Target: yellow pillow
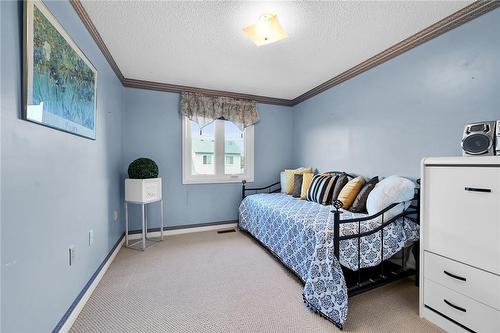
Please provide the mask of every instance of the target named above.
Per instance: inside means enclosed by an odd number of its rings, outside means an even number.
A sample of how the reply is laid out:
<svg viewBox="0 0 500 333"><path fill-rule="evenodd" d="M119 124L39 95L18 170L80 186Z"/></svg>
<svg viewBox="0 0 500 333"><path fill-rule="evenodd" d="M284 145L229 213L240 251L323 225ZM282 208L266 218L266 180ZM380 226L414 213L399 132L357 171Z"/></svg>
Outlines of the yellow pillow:
<svg viewBox="0 0 500 333"><path fill-rule="evenodd" d="M358 194L364 185L365 181L363 177L359 176L349 181L342 189L339 194L338 198L343 204L343 209L348 209L352 204Z"/></svg>
<svg viewBox="0 0 500 333"><path fill-rule="evenodd" d="M313 172L311 167L307 168L303 167L304 168L299 168L295 170L295 172L296 174L311 173Z"/></svg>
<svg viewBox="0 0 500 333"><path fill-rule="evenodd" d="M312 172L310 173L303 173L303 179L302 183L300 199L304 200L305 199L306 199L308 191L311 185L314 174Z"/></svg>
<svg viewBox="0 0 500 333"><path fill-rule="evenodd" d="M290 196L293 192L294 186L294 175L296 174L300 174L312 172L312 168L300 168L296 169L286 169L285 172L286 186L285 193L289 194Z"/></svg>

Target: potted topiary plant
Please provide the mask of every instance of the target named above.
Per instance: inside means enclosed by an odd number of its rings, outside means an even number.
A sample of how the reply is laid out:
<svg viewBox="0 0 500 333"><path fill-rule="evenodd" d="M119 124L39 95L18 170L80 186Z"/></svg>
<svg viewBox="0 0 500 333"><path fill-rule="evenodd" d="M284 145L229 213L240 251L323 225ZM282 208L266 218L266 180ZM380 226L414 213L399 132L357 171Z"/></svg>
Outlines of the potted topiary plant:
<svg viewBox="0 0 500 333"><path fill-rule="evenodd" d="M152 160L148 158L140 158L133 161L128 168L128 173L129 177L125 181L125 200L129 202L138 203L148 203L161 200L162 196L162 187L161 178L158 177L159 173L157 164Z"/></svg>

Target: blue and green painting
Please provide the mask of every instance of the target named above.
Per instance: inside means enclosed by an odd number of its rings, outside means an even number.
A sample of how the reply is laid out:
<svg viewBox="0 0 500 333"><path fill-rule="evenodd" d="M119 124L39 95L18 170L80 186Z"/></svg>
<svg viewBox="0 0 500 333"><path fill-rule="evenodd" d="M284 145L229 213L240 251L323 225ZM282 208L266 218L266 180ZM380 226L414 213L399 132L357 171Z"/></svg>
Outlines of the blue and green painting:
<svg viewBox="0 0 500 333"><path fill-rule="evenodd" d="M72 47L68 43L60 33L36 6L33 6L33 77L31 114L36 118L37 107L40 119L33 119L48 125L95 139L95 73ZM28 107L28 119L30 115L30 107Z"/></svg>

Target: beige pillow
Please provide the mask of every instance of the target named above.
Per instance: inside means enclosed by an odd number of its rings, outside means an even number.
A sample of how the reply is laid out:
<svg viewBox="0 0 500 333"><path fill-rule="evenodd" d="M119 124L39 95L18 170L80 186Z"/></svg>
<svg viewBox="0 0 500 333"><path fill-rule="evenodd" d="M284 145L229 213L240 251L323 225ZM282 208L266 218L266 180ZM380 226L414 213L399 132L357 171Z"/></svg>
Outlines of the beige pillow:
<svg viewBox="0 0 500 333"><path fill-rule="evenodd" d="M365 181L363 177L359 176L349 181L341 190L337 199L341 201L344 209L348 209L352 204L358 194L364 185Z"/></svg>
<svg viewBox="0 0 500 333"><path fill-rule="evenodd" d="M297 174L309 173L312 172L312 168L300 168L296 169L286 169L285 172L286 186L287 186L284 192L290 195L293 194L294 184L294 175Z"/></svg>
<svg viewBox="0 0 500 333"><path fill-rule="evenodd" d="M307 194L309 189L311 185L314 174L311 172L309 173L303 173L303 175L301 191L300 199L304 200L307 198Z"/></svg>

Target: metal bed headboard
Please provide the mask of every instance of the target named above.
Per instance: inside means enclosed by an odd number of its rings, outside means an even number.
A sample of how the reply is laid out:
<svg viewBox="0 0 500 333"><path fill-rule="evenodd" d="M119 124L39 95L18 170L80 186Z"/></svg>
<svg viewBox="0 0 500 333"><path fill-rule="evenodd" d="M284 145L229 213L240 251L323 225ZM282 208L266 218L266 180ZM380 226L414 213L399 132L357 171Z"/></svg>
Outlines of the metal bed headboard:
<svg viewBox="0 0 500 333"><path fill-rule="evenodd" d="M281 188L281 185L279 181L267 186L255 188L247 188L246 185L247 182L244 179L242 182L242 200L247 196L247 192L251 192L258 193L261 191L260 193L276 193L280 192ZM348 178L352 179L356 177L356 176L347 173L342 171L330 171L326 172L322 172L324 173L328 173L338 175L345 174Z"/></svg>

